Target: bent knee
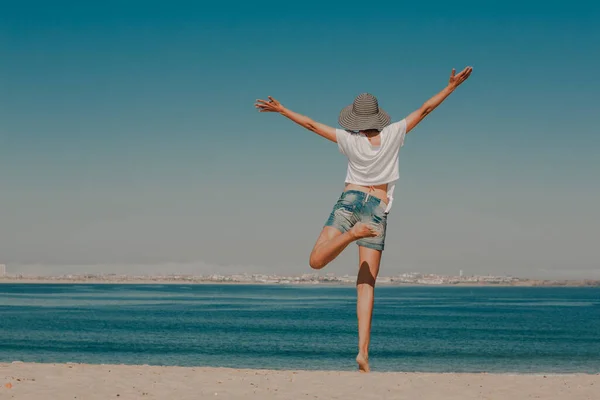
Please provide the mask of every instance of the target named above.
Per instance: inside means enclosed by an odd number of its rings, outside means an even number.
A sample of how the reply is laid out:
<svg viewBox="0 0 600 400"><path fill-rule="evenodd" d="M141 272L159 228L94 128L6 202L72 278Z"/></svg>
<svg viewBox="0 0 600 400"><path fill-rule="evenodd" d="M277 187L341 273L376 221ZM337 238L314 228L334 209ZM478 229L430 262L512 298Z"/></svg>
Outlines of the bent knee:
<svg viewBox="0 0 600 400"><path fill-rule="evenodd" d="M309 259L309 264L312 269L322 269L325 265L324 261L312 253Z"/></svg>

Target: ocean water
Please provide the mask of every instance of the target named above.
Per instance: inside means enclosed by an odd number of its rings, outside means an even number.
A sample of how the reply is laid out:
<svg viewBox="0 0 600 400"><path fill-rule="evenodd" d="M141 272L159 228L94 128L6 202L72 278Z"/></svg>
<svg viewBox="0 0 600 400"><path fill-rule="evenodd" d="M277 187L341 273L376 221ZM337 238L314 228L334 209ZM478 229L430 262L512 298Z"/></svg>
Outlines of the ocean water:
<svg viewBox="0 0 600 400"><path fill-rule="evenodd" d="M354 287L342 286L220 285L0 284L0 361L112 363L282 369L354 370L357 341ZM380 287L376 289L370 356L372 369L378 371L405 371L543 373L600 372L600 288L428 287Z"/></svg>

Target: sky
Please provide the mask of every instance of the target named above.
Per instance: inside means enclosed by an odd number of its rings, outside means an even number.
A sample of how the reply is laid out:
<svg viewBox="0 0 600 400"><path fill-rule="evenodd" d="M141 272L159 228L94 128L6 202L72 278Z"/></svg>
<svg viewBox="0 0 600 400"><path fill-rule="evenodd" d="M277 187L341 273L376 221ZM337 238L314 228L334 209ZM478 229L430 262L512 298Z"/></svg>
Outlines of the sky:
<svg viewBox="0 0 600 400"><path fill-rule="evenodd" d="M277 115L256 113L254 100L271 95L291 109L336 127L339 111L362 92L373 93L393 120L400 120L446 86L451 69L473 66L472 76L408 136L400 154L400 170L380 274L388 276L406 272L488 274L557 279L600 278L600 180L599 133L600 7L588 1L390 2L171 2L166 1L25 1L4 3L0 19L0 257L10 273L60 274L69 273L309 273L308 255L342 188L347 163L337 146ZM355 274L358 266L356 246L352 245L322 273Z"/></svg>

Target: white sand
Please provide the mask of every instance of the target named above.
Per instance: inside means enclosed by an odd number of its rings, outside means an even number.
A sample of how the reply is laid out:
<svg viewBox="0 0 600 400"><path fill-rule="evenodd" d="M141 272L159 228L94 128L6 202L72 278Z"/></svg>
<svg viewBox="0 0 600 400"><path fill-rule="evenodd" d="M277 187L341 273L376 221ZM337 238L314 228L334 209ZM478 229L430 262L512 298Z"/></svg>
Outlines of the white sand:
<svg viewBox="0 0 600 400"><path fill-rule="evenodd" d="M13 363L0 365L0 399L50 399L54 400L71 399L245 399L395 399L452 400L489 399L600 400L600 375L571 374L567 375L454 374L404 373L380 373L362 374L355 372L287 371L138 366L113 365L58 364Z"/></svg>

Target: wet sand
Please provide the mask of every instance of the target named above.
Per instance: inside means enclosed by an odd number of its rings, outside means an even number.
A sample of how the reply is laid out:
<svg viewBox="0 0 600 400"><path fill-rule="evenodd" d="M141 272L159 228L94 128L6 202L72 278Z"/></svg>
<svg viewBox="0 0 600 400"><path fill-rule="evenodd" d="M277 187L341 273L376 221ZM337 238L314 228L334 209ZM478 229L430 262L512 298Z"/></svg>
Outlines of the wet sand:
<svg viewBox="0 0 600 400"><path fill-rule="evenodd" d="M246 399L401 399L450 400L493 399L600 400L600 375L572 374L563 375L420 373L377 373L363 374L356 372L248 370L241 369L111 365L16 363L0 363L0 399L83 399Z"/></svg>

